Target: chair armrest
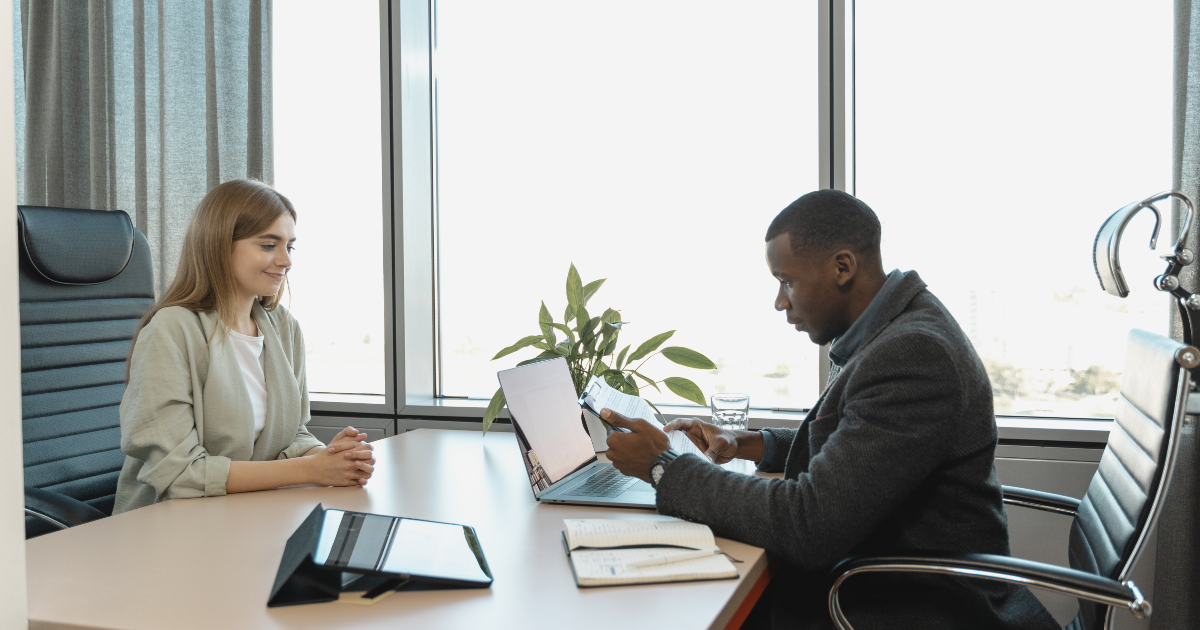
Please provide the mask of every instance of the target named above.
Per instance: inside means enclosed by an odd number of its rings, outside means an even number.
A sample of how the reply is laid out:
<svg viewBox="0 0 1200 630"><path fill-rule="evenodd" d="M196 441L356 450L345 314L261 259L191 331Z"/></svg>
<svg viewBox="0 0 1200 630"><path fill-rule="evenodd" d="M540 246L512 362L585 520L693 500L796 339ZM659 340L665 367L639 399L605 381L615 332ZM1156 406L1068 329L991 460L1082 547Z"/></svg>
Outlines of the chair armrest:
<svg viewBox="0 0 1200 630"><path fill-rule="evenodd" d="M835 566L831 574L835 579L829 595L830 613L840 630L853 630L838 604L838 590L848 578L858 573L881 572L914 572L931 573L1008 582L1051 591L1116 607L1128 608L1136 618L1150 617L1151 607L1133 581L1121 582L1086 572L1028 560L989 554L947 554L914 552L906 555L857 558L847 558Z"/></svg>
<svg viewBox="0 0 1200 630"><path fill-rule="evenodd" d="M107 517L103 512L87 504L59 493L25 485L25 514L34 517L46 522L60 529L64 529Z"/></svg>
<svg viewBox="0 0 1200 630"><path fill-rule="evenodd" d="M1074 516L1077 512L1080 505L1080 500L1067 496L1017 487L1007 486L1002 486L1003 502L1007 504Z"/></svg>

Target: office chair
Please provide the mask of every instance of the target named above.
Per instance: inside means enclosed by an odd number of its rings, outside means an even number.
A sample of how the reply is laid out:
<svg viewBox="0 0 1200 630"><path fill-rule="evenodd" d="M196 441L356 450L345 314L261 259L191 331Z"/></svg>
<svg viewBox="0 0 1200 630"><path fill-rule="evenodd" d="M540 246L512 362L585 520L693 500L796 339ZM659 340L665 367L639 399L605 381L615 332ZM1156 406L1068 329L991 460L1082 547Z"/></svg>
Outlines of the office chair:
<svg viewBox="0 0 1200 630"><path fill-rule="evenodd" d="M1149 616L1152 608L1134 583L1128 579L1161 512L1176 455L1179 431L1185 414L1189 389L1189 371L1200 365L1200 350L1139 329L1130 332L1115 421L1097 471L1082 501L1069 497L1015 487L1003 486L1003 503L1070 516L1074 518L1069 539L1069 568L1000 555L919 553L892 556L847 558L834 567L828 608L839 630L853 630L838 601L838 590L854 575L873 572L922 572L1009 582L1066 594L1079 598L1080 611L1064 630L1093 630L1112 627L1114 607L1126 608L1138 618Z"/></svg>
<svg viewBox="0 0 1200 630"><path fill-rule="evenodd" d="M125 387L125 363L136 324L154 303L153 267L148 243L125 212L18 206L19 283L21 335L22 409L26 526L27 539L111 515L119 473L125 458L120 447L119 406Z"/></svg>

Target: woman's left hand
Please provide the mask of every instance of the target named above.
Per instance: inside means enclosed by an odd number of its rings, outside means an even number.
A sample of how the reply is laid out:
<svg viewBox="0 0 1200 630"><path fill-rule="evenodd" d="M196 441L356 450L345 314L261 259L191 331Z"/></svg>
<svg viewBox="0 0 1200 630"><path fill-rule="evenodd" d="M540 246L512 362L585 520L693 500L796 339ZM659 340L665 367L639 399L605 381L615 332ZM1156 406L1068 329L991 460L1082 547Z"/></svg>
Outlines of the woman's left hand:
<svg viewBox="0 0 1200 630"><path fill-rule="evenodd" d="M376 461L373 456L373 447L365 441L366 434L358 431L352 427L347 427L330 442L326 449L330 454L341 453L346 460L354 460L356 468L367 475L360 479L360 484L365 486L373 471Z"/></svg>

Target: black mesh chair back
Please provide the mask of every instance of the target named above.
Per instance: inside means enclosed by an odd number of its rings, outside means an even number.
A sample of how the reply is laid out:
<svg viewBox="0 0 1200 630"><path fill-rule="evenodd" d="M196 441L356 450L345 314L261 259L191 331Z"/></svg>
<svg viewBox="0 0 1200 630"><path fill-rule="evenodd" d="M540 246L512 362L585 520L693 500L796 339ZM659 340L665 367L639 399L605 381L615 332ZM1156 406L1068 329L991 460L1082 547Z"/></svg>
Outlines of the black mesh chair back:
<svg viewBox="0 0 1200 630"><path fill-rule="evenodd" d="M833 568L829 602L830 616L839 630L854 629L840 603L839 591L849 578L865 573L928 573L1012 583L1073 596L1079 599L1080 611L1064 630L1109 630L1114 622L1114 610L1125 609L1138 618L1150 617L1153 608L1129 576L1144 549L1147 537L1154 530L1170 482L1179 444L1179 432L1186 412L1190 383L1189 372L1200 368L1200 349L1142 330L1132 330L1129 335L1115 421L1098 468L1083 499L1016 487L1002 486L1005 504L1070 516L1073 520L1069 541L1069 568L1004 555L972 553L915 552L887 556L849 557Z"/></svg>
<svg viewBox="0 0 1200 630"><path fill-rule="evenodd" d="M153 269L147 239L131 225L127 213L23 206L18 208L20 261L19 265L24 473L28 516L31 492L71 504L74 499L110 516L113 508L117 479L124 460L120 445L119 406L125 387L125 363L136 324L154 303ZM26 516L26 534L30 537L57 530L50 520Z"/></svg>
<svg viewBox="0 0 1200 630"><path fill-rule="evenodd" d="M1188 390L1188 374L1174 356L1184 348L1176 341L1140 330L1130 332L1114 424L1098 468L1079 507L1071 529L1068 559L1072 568L1124 582L1141 553L1158 513L1174 462L1173 435L1183 416ZM1091 629L1104 627L1113 608L1081 598L1079 614L1068 628Z"/></svg>

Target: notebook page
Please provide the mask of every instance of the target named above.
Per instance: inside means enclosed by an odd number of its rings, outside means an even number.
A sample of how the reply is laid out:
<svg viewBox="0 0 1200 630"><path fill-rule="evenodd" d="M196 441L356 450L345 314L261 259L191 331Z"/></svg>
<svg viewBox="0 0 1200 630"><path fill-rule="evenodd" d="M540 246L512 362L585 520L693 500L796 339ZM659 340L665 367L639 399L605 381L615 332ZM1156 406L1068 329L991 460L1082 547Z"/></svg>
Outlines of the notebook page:
<svg viewBox="0 0 1200 630"><path fill-rule="evenodd" d="M564 519L565 533L569 545L572 550L583 547L602 548L641 546L661 546L684 547L695 549L714 546L716 542L709 526L675 519L643 521L639 520L595 519Z"/></svg>
<svg viewBox="0 0 1200 630"><path fill-rule="evenodd" d="M579 586L594 586L734 578L738 576L738 572L726 556L718 554L702 558L673 563L642 567L629 567L629 562L677 551L669 549L608 549L571 551L570 557L575 573L576 580Z"/></svg>

